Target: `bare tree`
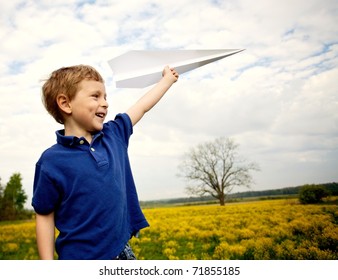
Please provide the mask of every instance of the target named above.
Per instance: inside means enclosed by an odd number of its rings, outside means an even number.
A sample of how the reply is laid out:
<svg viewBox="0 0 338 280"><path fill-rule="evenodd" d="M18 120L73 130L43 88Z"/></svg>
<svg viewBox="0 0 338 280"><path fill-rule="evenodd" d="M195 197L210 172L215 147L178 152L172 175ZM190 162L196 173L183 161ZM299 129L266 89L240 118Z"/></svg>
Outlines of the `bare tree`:
<svg viewBox="0 0 338 280"><path fill-rule="evenodd" d="M239 156L238 151L238 145L230 138L221 137L216 139L212 142L208 142L201 144L194 148L184 155L182 163L179 166L179 176L196 183L195 185L186 187L189 194L202 196L205 195L210 195L219 200L220 205L225 205L226 196L232 191L234 187L241 186L250 187L253 181L250 171L258 171L259 169L258 165L253 162L247 163L245 159Z"/></svg>

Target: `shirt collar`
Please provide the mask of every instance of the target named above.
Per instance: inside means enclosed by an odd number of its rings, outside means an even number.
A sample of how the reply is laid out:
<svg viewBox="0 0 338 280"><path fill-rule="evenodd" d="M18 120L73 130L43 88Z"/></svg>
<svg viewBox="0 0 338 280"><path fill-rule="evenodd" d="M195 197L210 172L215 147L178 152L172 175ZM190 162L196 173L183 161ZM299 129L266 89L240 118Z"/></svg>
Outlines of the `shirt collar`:
<svg viewBox="0 0 338 280"><path fill-rule="evenodd" d="M62 130L60 130L56 131L57 143L66 146L71 146L83 144L83 141L88 141L83 137L69 136L65 136L64 134L65 132L63 128ZM95 141L97 139L102 137L104 133L101 131L98 132L94 134L93 135L93 140L91 141Z"/></svg>

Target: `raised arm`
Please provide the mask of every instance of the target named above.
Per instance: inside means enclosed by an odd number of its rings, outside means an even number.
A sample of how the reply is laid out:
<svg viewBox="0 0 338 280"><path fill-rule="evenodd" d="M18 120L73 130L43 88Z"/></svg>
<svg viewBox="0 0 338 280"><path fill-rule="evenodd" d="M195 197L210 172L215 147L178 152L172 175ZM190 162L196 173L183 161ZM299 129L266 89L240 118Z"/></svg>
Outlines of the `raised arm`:
<svg viewBox="0 0 338 280"><path fill-rule="evenodd" d="M36 214L36 233L38 250L40 258L40 259L45 260L53 260L54 258L54 247L55 229L54 218L54 214L53 212L50 214L46 215L42 215Z"/></svg>
<svg viewBox="0 0 338 280"><path fill-rule="evenodd" d="M172 84L176 82L179 76L177 72L173 68L169 68L169 66L166 66L163 71L162 75L162 79L150 90L144 95L131 107L126 112L129 116L132 122L133 126L143 117L145 113L149 111L152 107L158 103L158 102L172 85Z"/></svg>

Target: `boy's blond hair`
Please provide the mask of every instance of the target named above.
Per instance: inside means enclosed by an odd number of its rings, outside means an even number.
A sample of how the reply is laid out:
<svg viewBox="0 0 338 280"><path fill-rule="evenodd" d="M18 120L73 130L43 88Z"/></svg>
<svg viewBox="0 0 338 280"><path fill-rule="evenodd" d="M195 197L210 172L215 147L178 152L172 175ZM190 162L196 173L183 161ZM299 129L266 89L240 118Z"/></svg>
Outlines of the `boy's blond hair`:
<svg viewBox="0 0 338 280"><path fill-rule="evenodd" d="M52 72L49 78L47 79L42 88L42 97L43 103L46 109L53 117L58 123L64 124L64 118L59 107L57 103L57 98L59 94L63 94L67 96L70 101L74 98L77 91L78 84L85 79L98 81L104 83L103 79L97 70L92 67L88 65L74 65L76 66L64 67L59 69Z"/></svg>

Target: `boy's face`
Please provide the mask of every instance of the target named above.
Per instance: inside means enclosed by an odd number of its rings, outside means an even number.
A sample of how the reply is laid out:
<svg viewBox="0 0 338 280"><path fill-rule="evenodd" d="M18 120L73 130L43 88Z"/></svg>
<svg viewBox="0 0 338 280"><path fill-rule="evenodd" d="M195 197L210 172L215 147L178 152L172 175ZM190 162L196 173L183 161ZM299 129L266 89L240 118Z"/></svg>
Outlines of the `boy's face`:
<svg viewBox="0 0 338 280"><path fill-rule="evenodd" d="M108 104L106 100L106 96L105 87L103 83L97 81L91 80L82 80L78 85L78 89L74 98L70 101L71 111L71 125L73 130L75 129L78 133L82 133L83 136L89 133L100 131L103 127L103 123L108 111Z"/></svg>

